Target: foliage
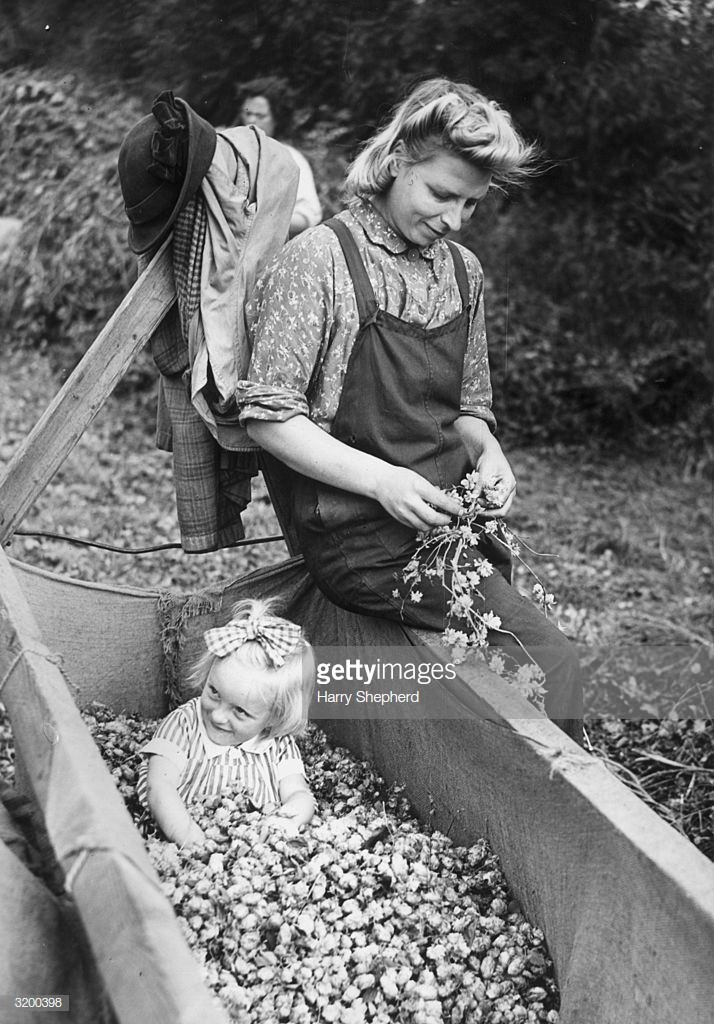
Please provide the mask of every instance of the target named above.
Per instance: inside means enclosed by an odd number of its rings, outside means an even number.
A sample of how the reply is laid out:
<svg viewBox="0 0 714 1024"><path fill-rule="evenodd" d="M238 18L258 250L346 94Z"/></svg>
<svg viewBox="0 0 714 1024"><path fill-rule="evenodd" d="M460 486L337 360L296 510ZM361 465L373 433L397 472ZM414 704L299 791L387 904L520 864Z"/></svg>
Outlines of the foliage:
<svg viewBox="0 0 714 1024"><path fill-rule="evenodd" d="M288 77L299 101L293 139L311 158L327 213L340 207L340 178L357 145L411 81L435 73L470 80L511 110L525 135L539 139L547 159L541 175L522 198L495 197L460 238L480 255L487 273L490 334L500 422L516 438L651 437L651 427L671 428L706 461L706 402L713 371L704 344L712 292L712 209L709 178L712 0L565 0L557 5L519 0L262 0L208 0L189 6L178 0L140 0L105 5L100 19L91 0L29 0L11 4L0 36L6 43L5 65L34 60L55 92L60 81L46 68L73 65L93 87L89 100L65 85L65 105L17 103L2 84L3 122L18 154L18 118L33 146L33 170L22 179L3 156L0 206L29 218L31 241L24 251L39 264L31 269L23 254L0 298L4 326L19 315L18 334L78 353L100 326L131 275L111 165L120 137L160 88L172 87L217 125L234 119L238 82L269 72ZM35 132L62 158L49 165ZM101 259L83 259L89 243ZM44 181L44 195L35 195L36 179ZM8 288L15 289L15 304L8 308ZM38 115L45 107L64 118Z"/></svg>
<svg viewBox="0 0 714 1024"><path fill-rule="evenodd" d="M706 103L712 4L638 3L610 0L592 6L595 15L585 51L543 82L530 111L553 166L520 202L500 210L498 229L491 232L487 269L496 270L490 334L506 396L508 419L515 418L520 435L586 437L591 431L619 436L639 430L643 423L664 425L692 417L692 426L701 427L713 372L705 347L711 271L712 216L708 167L709 121ZM479 250L478 222L464 240ZM702 432L694 428L689 438L702 445Z"/></svg>
<svg viewBox="0 0 714 1024"><path fill-rule="evenodd" d="M0 74L0 123L4 144L0 156L0 215L16 215L24 221L19 247L1 255L3 270L0 291L0 327L10 339L47 350L59 372L67 372L78 360L124 296L133 278L133 260L126 244L126 228L116 170L117 143L140 114L130 99L116 105L107 90L82 90L73 75L33 77L19 71Z"/></svg>
<svg viewBox="0 0 714 1024"><path fill-rule="evenodd" d="M702 719L686 719L672 713L662 720L645 720L641 722L628 722L616 719L597 720L589 724L588 731L593 752L602 757L611 769L670 824L693 842L705 856L714 861L714 759L710 723Z"/></svg>

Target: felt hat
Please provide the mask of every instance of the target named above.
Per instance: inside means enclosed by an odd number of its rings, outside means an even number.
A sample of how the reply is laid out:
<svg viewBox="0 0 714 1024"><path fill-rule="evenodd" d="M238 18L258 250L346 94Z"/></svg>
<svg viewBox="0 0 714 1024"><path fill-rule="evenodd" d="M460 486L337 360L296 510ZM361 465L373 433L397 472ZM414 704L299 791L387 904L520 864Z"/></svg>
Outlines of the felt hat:
<svg viewBox="0 0 714 1024"><path fill-rule="evenodd" d="M166 91L157 96L150 115L143 118L128 132L121 145L118 160L118 170L125 211L130 222L128 241L134 253L141 254L155 248L167 237L178 214L199 187L212 162L216 146L216 130L183 100Z"/></svg>

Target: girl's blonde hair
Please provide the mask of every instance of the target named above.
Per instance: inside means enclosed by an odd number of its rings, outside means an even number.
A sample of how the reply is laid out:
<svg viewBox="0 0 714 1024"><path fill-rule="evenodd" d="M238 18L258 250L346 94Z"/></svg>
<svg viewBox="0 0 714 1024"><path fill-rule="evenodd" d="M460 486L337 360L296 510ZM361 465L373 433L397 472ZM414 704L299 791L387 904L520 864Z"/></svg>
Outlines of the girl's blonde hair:
<svg viewBox="0 0 714 1024"><path fill-rule="evenodd" d="M539 154L538 146L526 142L513 126L510 115L494 101L488 99L470 85L436 77L419 83L395 109L387 125L370 139L348 169L344 190L350 195L377 195L387 190L395 176L399 162L418 163L442 149L462 157L475 167L491 175L495 187L521 183L536 172L536 161Z"/></svg>
<svg viewBox="0 0 714 1024"><path fill-rule="evenodd" d="M316 666L312 648L303 633L294 650L278 668L274 665L259 641L247 639L230 657L237 656L243 668L250 667L268 671L261 681L261 696L271 712L262 734L264 738L283 735L301 735L306 729L308 712L316 677ZM249 599L237 603L232 607L231 621L245 622L262 618L267 615L276 616L281 604L276 598L266 599ZM198 693L205 685L214 663L220 657L206 650L198 659L188 679L189 685Z"/></svg>

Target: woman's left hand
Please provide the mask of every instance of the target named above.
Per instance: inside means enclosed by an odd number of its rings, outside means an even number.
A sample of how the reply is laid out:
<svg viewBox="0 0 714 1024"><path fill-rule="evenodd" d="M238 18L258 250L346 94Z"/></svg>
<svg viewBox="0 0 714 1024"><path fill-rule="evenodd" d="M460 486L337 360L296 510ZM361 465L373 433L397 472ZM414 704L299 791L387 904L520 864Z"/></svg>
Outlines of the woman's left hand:
<svg viewBox="0 0 714 1024"><path fill-rule="evenodd" d="M516 489L516 480L512 470L498 443L496 445L487 447L478 459L474 466L480 477L482 502L488 509L486 515L490 518L500 518L506 516L512 505Z"/></svg>
<svg viewBox="0 0 714 1024"><path fill-rule="evenodd" d="M483 496L483 504L488 506L487 517L500 518L507 514L512 504L516 488L516 479L499 443L485 422L479 418L463 415L456 420L456 427L469 454L472 464L478 475L480 486L477 491Z"/></svg>

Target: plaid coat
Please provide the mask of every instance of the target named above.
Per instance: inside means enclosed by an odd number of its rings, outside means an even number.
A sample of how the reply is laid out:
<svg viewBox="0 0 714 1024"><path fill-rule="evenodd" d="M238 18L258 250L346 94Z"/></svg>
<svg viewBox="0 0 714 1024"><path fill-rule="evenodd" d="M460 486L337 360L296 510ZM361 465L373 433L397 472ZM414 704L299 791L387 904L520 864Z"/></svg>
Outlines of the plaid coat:
<svg viewBox="0 0 714 1024"><path fill-rule="evenodd" d="M215 159L198 192L185 206L175 222L172 247L177 303L151 338L151 352L161 375L157 416L157 447L173 452L176 499L182 547L188 552L201 553L232 545L245 536L241 515L251 498L251 479L258 471L256 450L238 421L233 394L247 367L250 356L242 308L261 269L286 240L298 174L290 157L280 144L244 127L220 134Z"/></svg>

